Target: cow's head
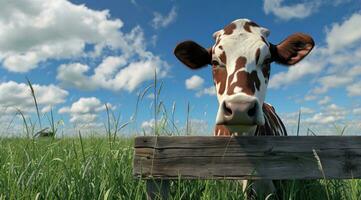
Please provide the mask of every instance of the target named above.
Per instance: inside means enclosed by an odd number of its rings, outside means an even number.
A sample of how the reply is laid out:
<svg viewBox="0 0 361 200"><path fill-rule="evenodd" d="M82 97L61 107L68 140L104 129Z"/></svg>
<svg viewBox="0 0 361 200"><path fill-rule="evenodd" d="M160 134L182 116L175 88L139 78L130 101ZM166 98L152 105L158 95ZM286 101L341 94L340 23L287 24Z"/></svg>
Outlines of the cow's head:
<svg viewBox="0 0 361 200"><path fill-rule="evenodd" d="M302 33L298 33L291 35L277 45L273 45L267 41L268 30L247 19L239 19L234 21L223 29L214 33L213 36L216 42L212 47L207 49L202 47L193 41L185 41L177 45L174 51L177 58L186 65L192 69L198 69L208 65L212 65L213 77L217 92L217 96L219 103L219 107L216 120L216 124L221 125L225 125L229 128L234 128L246 131L259 125L264 125L264 117L262 107L265 98L270 72L270 63L274 61L284 65L291 65L295 64L301 60L310 52L314 45L313 39L309 36Z"/></svg>

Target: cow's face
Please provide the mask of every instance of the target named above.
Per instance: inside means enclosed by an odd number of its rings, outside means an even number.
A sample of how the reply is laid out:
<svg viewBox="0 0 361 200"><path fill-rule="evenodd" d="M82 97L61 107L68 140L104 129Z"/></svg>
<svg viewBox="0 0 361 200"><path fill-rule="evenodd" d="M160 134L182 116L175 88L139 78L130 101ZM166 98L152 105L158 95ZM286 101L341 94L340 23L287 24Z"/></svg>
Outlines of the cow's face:
<svg viewBox="0 0 361 200"><path fill-rule="evenodd" d="M192 41L186 41L178 45L175 49L175 55L185 64L192 69L196 69L204 66L208 64L212 65L213 79L216 87L219 106L216 120L216 124L221 125L225 125L229 128L244 131L250 130L256 126L264 124L264 117L262 107L265 98L267 86L270 74L270 62L275 61L287 65L292 65L298 62L310 52L314 45L312 38L307 35L300 33L294 34L290 36L278 45L270 44L267 40L269 31L246 19L240 19L234 21L223 29L214 33L215 44L209 49L204 48Z"/></svg>

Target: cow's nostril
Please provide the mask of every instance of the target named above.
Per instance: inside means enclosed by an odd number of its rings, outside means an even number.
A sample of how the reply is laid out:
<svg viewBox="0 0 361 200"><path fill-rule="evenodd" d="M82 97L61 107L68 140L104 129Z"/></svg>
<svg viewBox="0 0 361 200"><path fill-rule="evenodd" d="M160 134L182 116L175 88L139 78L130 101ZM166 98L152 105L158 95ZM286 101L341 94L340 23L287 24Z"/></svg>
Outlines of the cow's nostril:
<svg viewBox="0 0 361 200"><path fill-rule="evenodd" d="M232 115L232 111L228 106L227 108L226 102L223 102L223 106L224 114L227 116L231 116Z"/></svg>
<svg viewBox="0 0 361 200"><path fill-rule="evenodd" d="M255 116L257 109L257 104L254 104L252 108L249 110L248 110L247 114L251 117Z"/></svg>

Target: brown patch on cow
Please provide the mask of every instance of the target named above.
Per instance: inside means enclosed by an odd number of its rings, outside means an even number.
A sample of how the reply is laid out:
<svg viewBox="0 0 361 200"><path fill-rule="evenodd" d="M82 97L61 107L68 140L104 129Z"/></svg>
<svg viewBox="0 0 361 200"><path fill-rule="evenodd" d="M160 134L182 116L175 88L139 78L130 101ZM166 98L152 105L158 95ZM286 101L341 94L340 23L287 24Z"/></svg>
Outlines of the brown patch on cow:
<svg viewBox="0 0 361 200"><path fill-rule="evenodd" d="M226 126L222 125L216 125L214 131L214 136L231 136L231 132Z"/></svg>
<svg viewBox="0 0 361 200"><path fill-rule="evenodd" d="M265 65L264 63L262 70L263 76L267 79L269 79L270 75L270 63L266 63Z"/></svg>
<svg viewBox="0 0 361 200"><path fill-rule="evenodd" d="M220 58L221 62L224 64L226 64L226 56L225 51L223 51L219 58Z"/></svg>
<svg viewBox="0 0 361 200"><path fill-rule="evenodd" d="M259 27L259 25L251 21L250 22L246 22L244 25L244 29L249 32L251 32L251 28L250 30L251 26L255 27Z"/></svg>
<svg viewBox="0 0 361 200"><path fill-rule="evenodd" d="M224 33L225 35L229 35L233 33L234 29L236 29L236 24L232 23L228 25L224 28Z"/></svg>
<svg viewBox="0 0 361 200"><path fill-rule="evenodd" d="M256 89L259 90L260 88L260 81L258 77L257 71L253 71L249 73L245 71L239 71L240 69L245 67L247 60L246 58L241 56L237 59L236 63L235 70L230 76L228 80L228 85L227 94L230 95L234 94L234 90L237 86L238 87L242 88L242 92L243 92L249 95L254 95ZM237 81L233 83L232 82L236 75L237 77Z"/></svg>
<svg viewBox="0 0 361 200"><path fill-rule="evenodd" d="M228 80L229 90L228 88L227 94L233 94L234 88L237 86L236 83L232 85L231 84L234 78L234 77L238 70L245 67L247 60L245 57L241 56L236 60L236 62L235 69L233 73L230 76Z"/></svg>
<svg viewBox="0 0 361 200"><path fill-rule="evenodd" d="M219 49L223 50L223 46L221 45L220 44Z"/></svg>
<svg viewBox="0 0 361 200"><path fill-rule="evenodd" d="M225 92L227 76L227 70L225 68L221 67L219 67L213 66L212 72L213 74L213 78L215 85L220 84L219 88L217 92L219 93L217 94L223 95L224 91Z"/></svg>
<svg viewBox="0 0 361 200"><path fill-rule="evenodd" d="M247 61L247 59L245 57L241 56L236 60L236 62L235 69L233 73L230 76L228 82L229 82L228 85L231 85L232 82L235 74L239 69L244 68ZM233 93L233 90L232 91ZM229 94L229 91L228 92Z"/></svg>
<svg viewBox="0 0 361 200"><path fill-rule="evenodd" d="M247 60L245 57L241 56L236 60L236 62L235 71L233 72L235 72L242 68L244 68L246 64Z"/></svg>
<svg viewBox="0 0 361 200"><path fill-rule="evenodd" d="M255 54L256 58L256 65L257 65L259 60L260 54L260 49L258 48L256 52L256 56Z"/></svg>
<svg viewBox="0 0 361 200"><path fill-rule="evenodd" d="M229 79L229 83L228 81L229 86L227 92L228 95L230 95L234 94L234 90L237 86L241 88L242 88L242 92L251 96L253 96L255 92L255 83L254 76L251 72L251 74L245 71L240 71L238 72L237 73L237 82L232 83ZM258 82L259 84L259 80L257 77Z"/></svg>

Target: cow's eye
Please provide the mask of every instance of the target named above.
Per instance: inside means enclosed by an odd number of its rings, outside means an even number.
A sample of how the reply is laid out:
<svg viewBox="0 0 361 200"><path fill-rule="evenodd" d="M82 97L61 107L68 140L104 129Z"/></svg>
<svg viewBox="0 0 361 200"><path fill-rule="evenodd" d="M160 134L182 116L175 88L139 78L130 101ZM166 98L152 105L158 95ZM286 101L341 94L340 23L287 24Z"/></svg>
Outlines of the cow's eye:
<svg viewBox="0 0 361 200"><path fill-rule="evenodd" d="M215 60L214 60L210 63L214 66L219 66L219 62Z"/></svg>
<svg viewBox="0 0 361 200"><path fill-rule="evenodd" d="M213 67L218 68L225 68L227 67L223 64L218 62L219 61L213 60L211 63Z"/></svg>

